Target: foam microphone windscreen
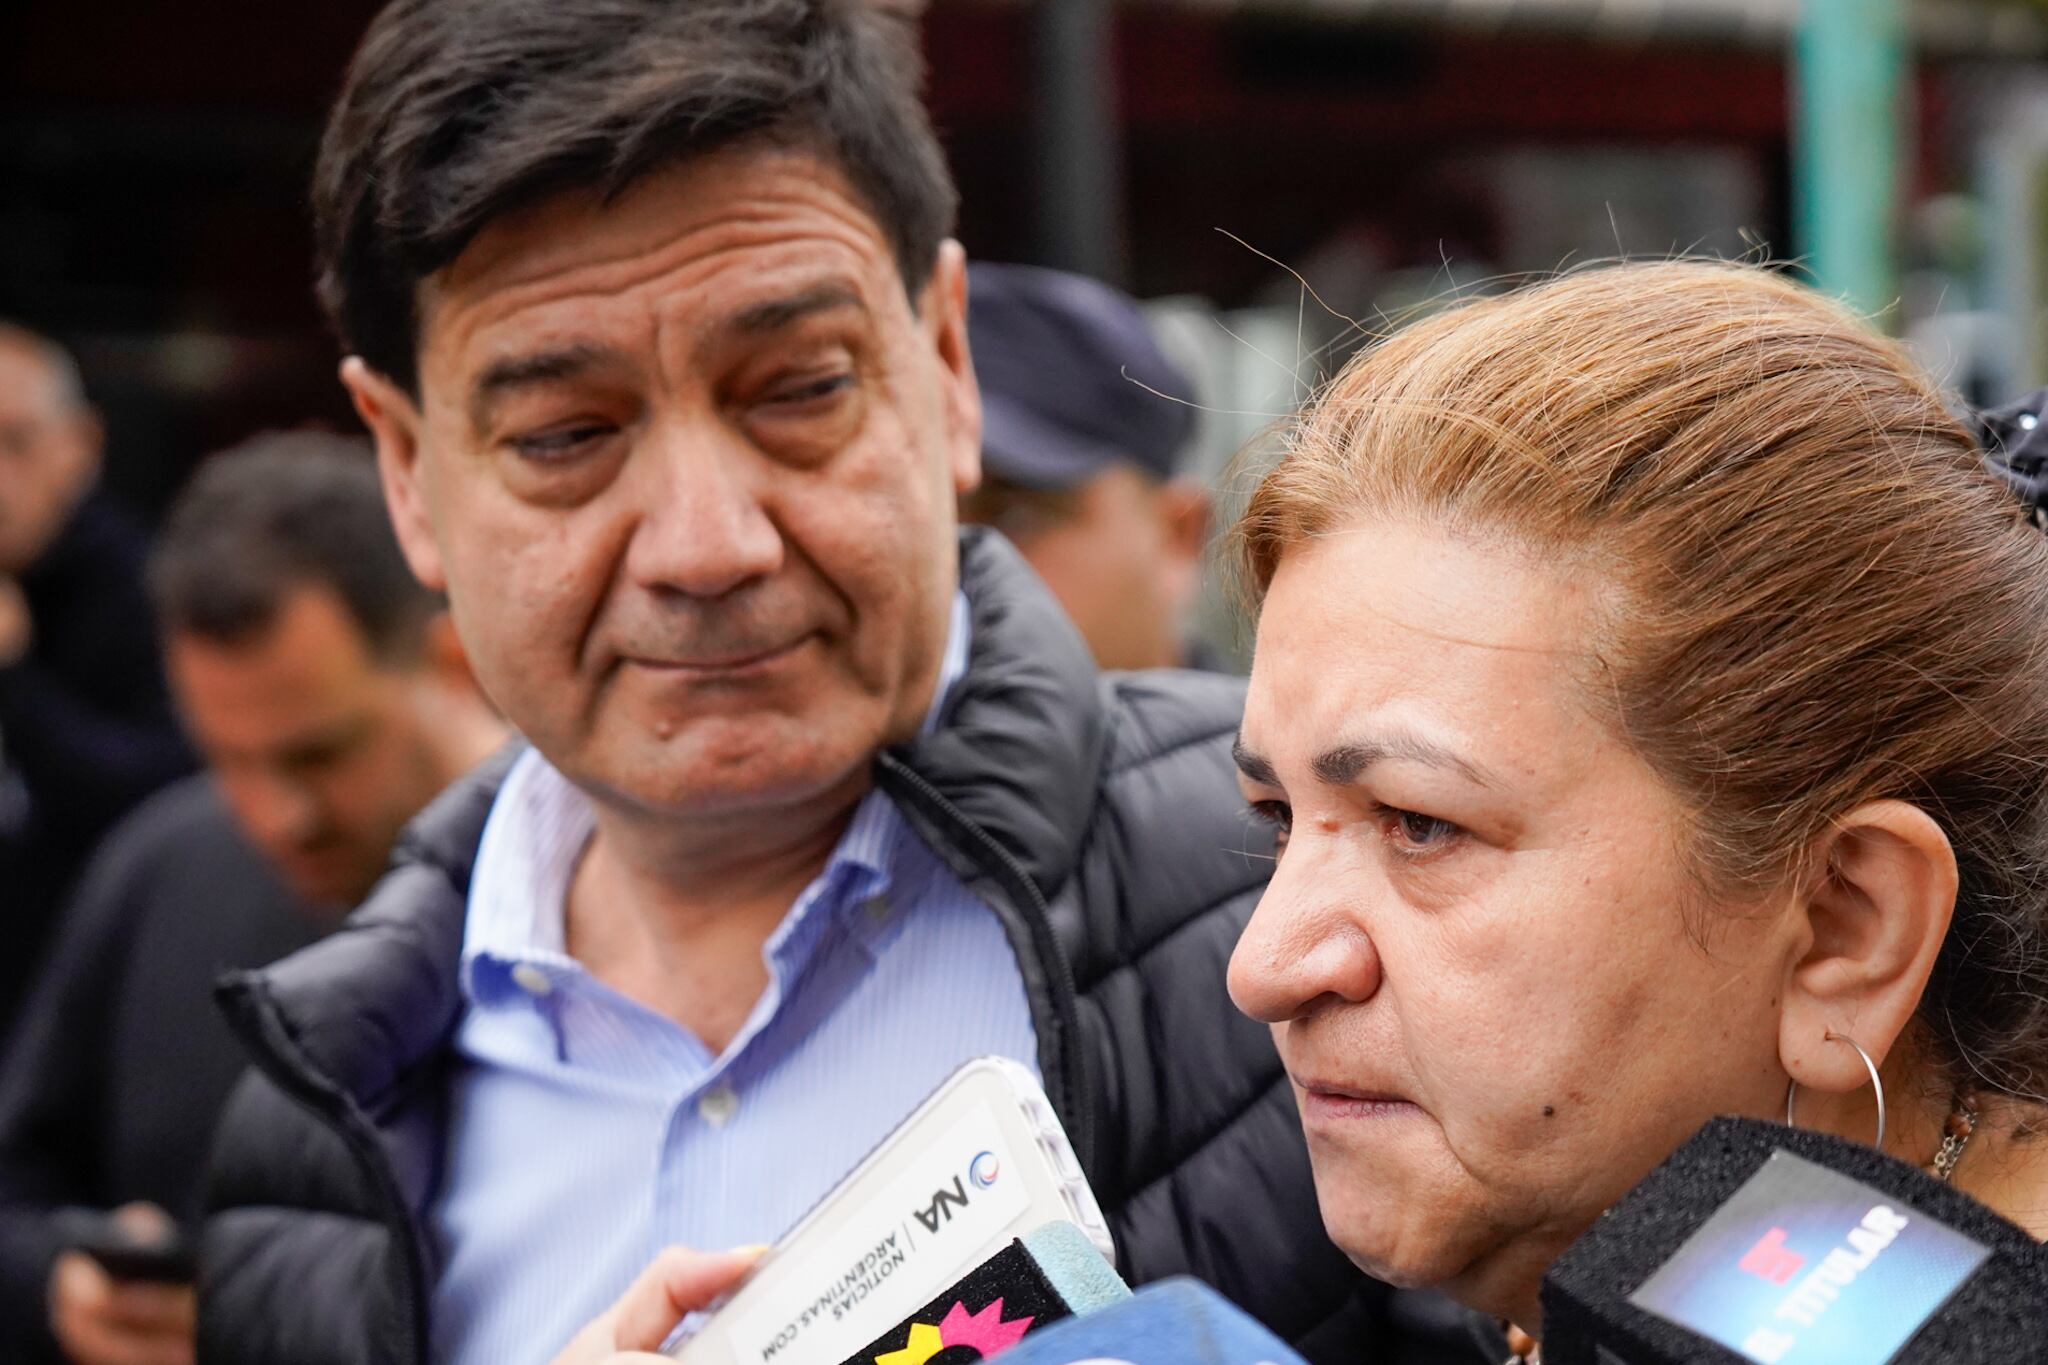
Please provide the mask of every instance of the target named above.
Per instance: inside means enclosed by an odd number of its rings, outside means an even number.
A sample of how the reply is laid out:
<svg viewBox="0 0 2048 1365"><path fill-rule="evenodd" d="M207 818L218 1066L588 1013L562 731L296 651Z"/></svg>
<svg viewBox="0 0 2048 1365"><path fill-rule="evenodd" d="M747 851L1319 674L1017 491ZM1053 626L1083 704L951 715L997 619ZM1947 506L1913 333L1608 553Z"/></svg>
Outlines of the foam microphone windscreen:
<svg viewBox="0 0 2048 1365"><path fill-rule="evenodd" d="M1934 1177L1867 1147L1822 1134L1751 1119L1721 1118L1712 1121L1613 1207L1554 1264L1542 1287L1544 1365L1933 1365L2048 1360L2048 1260L2027 1232Z"/></svg>
<svg viewBox="0 0 2048 1365"><path fill-rule="evenodd" d="M1047 1324L1130 1299L1132 1293L1082 1231L1069 1222L1052 1222L1035 1229L1003 1248L889 1332L846 1359L843 1365L951 1365L992 1357Z"/></svg>
<svg viewBox="0 0 2048 1365"><path fill-rule="evenodd" d="M1190 1279L1159 1282L1112 1306L1072 1318L1029 1337L1002 1357L1004 1365L1306 1365L1283 1341L1210 1288Z"/></svg>

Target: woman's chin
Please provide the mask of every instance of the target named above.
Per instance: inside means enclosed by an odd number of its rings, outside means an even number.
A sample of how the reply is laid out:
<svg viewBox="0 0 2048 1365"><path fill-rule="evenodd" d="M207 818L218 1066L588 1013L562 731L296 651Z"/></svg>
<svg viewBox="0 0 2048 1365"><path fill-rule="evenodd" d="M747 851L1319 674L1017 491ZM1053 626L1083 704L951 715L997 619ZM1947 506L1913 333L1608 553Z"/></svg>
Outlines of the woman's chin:
<svg viewBox="0 0 2048 1365"><path fill-rule="evenodd" d="M1352 1210L1334 1209L1325 1203L1325 1224L1328 1235L1355 1265L1374 1278L1401 1288L1436 1288L1459 1276L1470 1265L1472 1248L1466 1247L1446 1219L1419 1226L1408 1225L1395 1210L1384 1208Z"/></svg>
<svg viewBox="0 0 2048 1365"><path fill-rule="evenodd" d="M1492 1230L1456 1221L1447 1214L1418 1224L1390 1223L1370 1218L1353 1219L1326 1211L1326 1228L1332 1240L1362 1272L1398 1288L1433 1290L1464 1306L1493 1316L1522 1321L1533 1311L1540 1278L1555 1249L1535 1238L1500 1239Z"/></svg>

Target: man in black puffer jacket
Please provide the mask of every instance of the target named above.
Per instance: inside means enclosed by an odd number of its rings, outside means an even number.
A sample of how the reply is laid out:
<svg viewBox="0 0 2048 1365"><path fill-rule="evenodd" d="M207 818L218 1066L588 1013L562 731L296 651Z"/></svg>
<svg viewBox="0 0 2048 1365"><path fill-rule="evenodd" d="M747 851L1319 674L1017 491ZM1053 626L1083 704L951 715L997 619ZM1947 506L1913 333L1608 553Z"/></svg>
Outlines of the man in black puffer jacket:
<svg viewBox="0 0 2048 1365"><path fill-rule="evenodd" d="M1454 1362L1472 1358L1455 1314L1424 1296L1392 1292L1358 1275L1324 1239L1291 1096L1266 1032L1230 1009L1222 984L1230 950L1265 880L1270 838L1247 827L1229 784L1242 682L1194 672L1102 677L1050 596L999 537L971 530L963 535L963 584L974 611L974 651L958 695L938 732L877 756L875 779L970 887L1003 917L1034 1004L1042 1074L1115 1230L1121 1271L1138 1281L1191 1273L1219 1287L1320 1362ZM333 941L226 988L230 1015L260 1063L232 1106L219 1152L202 1300L202 1359L349 1365L421 1361L437 1255L420 1220L440 1181L450 1037L462 1005L455 978L473 855L509 756L456 786L418 821L389 880Z"/></svg>
<svg viewBox="0 0 2048 1365"><path fill-rule="evenodd" d="M445 592L477 678L531 745L455 787L417 823L388 877L342 932L272 968L232 979L222 997L258 1065L225 1118L202 1249L200 1357L218 1365L546 1361L668 1245L772 1241L960 1061L994 1051L1040 1074L1109 1218L1127 1276L1200 1275L1324 1361L1396 1359L1398 1297L1360 1277L1324 1239L1288 1085L1265 1033L1229 1007L1223 972L1271 853L1243 818L1228 756L1242 694L1231 680L1173 673L1102 679L1051 598L998 537L955 531L953 498L977 477L978 402L964 338L965 275L944 168L916 98L913 37L868 0L400 0L374 22L330 126L316 188L325 297L352 352L343 376L375 437L396 527L417 574Z"/></svg>

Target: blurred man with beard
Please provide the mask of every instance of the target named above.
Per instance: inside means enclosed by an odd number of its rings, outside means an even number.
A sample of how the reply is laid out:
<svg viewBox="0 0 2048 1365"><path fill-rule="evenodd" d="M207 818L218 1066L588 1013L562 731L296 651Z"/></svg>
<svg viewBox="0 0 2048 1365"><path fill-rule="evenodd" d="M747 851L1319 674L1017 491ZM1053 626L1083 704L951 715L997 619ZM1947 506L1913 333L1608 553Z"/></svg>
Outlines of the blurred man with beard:
<svg viewBox="0 0 2048 1365"><path fill-rule="evenodd" d="M178 703L209 770L163 790L116 828L92 860L0 1074L0 1356L11 1361L68 1361L75 1365L190 1365L195 1315L190 1284L121 1279L72 1244L95 1235L162 1252L177 1242L196 1211L204 1155L215 1117L240 1068L238 1050L211 1006L212 979L227 968L258 966L304 945L337 922L384 868L401 827L442 787L502 743L503 729L475 689L439 599L411 579L392 536L368 449L338 436L269 436L209 461L176 505L149 568Z"/></svg>

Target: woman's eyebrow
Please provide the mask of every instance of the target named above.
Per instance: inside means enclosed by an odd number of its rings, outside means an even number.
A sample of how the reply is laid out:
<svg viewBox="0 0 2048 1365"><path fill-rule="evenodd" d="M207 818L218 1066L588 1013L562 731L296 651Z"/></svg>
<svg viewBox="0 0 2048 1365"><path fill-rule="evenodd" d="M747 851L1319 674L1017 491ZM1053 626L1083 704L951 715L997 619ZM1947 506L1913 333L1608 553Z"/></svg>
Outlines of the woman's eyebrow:
<svg viewBox="0 0 2048 1365"><path fill-rule="evenodd" d="M1248 747L1240 734L1233 740L1232 757L1240 771L1252 782L1267 786L1279 786L1277 772L1269 761Z"/></svg>
<svg viewBox="0 0 2048 1365"><path fill-rule="evenodd" d="M1383 761L1397 759L1454 771L1477 785L1490 787L1491 781L1483 771L1446 747L1416 735L1397 732L1383 736L1344 743L1324 751L1311 761L1311 770L1320 781L1335 786L1351 785L1372 766Z"/></svg>

